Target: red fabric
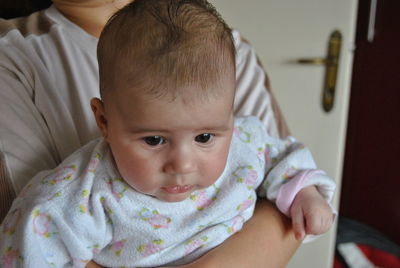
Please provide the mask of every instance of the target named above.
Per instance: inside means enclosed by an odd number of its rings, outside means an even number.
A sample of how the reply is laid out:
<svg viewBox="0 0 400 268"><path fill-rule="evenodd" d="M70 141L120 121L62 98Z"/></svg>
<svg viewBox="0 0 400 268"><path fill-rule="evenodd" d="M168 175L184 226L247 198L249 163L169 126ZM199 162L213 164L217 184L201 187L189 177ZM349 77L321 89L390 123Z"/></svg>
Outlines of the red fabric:
<svg viewBox="0 0 400 268"><path fill-rule="evenodd" d="M396 256L383 251L375 248L364 245L357 245L368 259L375 265L379 267L386 268L400 268L400 259Z"/></svg>
<svg viewBox="0 0 400 268"><path fill-rule="evenodd" d="M333 268L346 268L339 260L336 256L334 259L334 261Z"/></svg>
<svg viewBox="0 0 400 268"><path fill-rule="evenodd" d="M362 251L366 258L377 267L382 268L400 268L400 258L396 256L381 250L369 246L357 244L358 248ZM342 263L340 258L336 256L334 260L333 268L346 268L347 266L348 265Z"/></svg>

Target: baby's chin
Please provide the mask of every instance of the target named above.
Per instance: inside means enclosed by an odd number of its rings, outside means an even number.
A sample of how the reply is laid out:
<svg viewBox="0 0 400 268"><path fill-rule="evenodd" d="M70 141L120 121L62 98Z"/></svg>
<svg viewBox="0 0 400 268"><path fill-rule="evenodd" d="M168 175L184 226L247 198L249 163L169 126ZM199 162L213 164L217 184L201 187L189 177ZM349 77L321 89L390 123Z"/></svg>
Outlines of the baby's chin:
<svg viewBox="0 0 400 268"><path fill-rule="evenodd" d="M134 188L137 192L142 194L156 199L163 202L174 203L182 202L183 201L189 198L192 193L198 189L194 186L187 189L188 190L183 192L175 191L171 190L169 191L165 189L150 190L146 189L140 189Z"/></svg>

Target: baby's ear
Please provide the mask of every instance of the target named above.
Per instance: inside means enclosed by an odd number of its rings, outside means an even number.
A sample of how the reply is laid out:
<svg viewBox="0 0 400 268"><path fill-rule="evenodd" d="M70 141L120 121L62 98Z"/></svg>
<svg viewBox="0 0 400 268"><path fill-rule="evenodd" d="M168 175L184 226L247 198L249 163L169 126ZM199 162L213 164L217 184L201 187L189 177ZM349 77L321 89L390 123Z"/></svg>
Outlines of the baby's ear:
<svg viewBox="0 0 400 268"><path fill-rule="evenodd" d="M93 112L97 125L101 132L104 138L107 138L108 130L107 120L105 114L104 110L104 106L103 102L99 99L97 98L93 98L90 103L91 104L91 108Z"/></svg>

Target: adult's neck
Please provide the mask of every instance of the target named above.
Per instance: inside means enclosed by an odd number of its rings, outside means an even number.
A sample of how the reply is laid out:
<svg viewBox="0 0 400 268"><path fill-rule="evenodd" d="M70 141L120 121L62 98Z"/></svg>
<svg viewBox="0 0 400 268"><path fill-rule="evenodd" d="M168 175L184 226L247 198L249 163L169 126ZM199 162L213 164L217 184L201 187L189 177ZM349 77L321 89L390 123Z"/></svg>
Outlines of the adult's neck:
<svg viewBox="0 0 400 268"><path fill-rule="evenodd" d="M118 10L127 4L131 2L131 0L83 0L79 1L73 0L54 0L53 3L56 8L68 19L72 22L80 27L88 33L98 38L101 32L109 18Z"/></svg>

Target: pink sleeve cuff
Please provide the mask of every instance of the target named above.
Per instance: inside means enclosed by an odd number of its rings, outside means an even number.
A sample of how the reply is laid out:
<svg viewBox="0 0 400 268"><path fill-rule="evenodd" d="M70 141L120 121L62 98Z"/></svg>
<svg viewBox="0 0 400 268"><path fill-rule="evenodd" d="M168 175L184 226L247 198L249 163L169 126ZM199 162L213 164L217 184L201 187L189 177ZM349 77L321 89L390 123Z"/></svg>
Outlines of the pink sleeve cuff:
<svg viewBox="0 0 400 268"><path fill-rule="evenodd" d="M307 179L317 174L326 174L322 170L313 169L309 170L305 170L300 172L295 176L289 180L289 181L282 185L278 193L277 197L276 204L279 210L286 215L290 217L290 208L297 194L300 190L304 188L304 184Z"/></svg>

